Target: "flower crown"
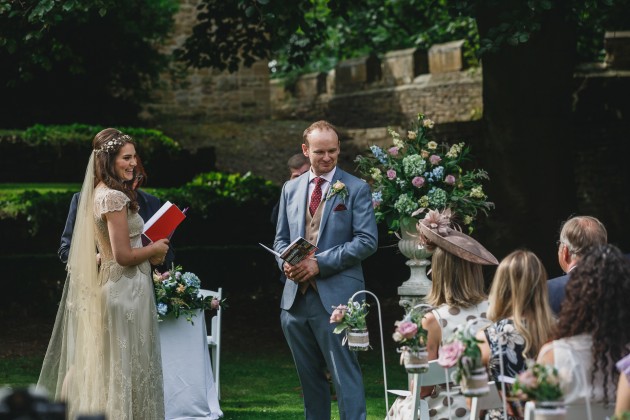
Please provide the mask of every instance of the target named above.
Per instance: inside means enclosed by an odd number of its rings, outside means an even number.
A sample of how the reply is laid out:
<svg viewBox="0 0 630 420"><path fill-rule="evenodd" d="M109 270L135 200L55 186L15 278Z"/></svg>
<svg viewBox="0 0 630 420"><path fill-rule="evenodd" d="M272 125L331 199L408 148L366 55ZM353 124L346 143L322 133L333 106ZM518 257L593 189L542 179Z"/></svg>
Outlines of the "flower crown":
<svg viewBox="0 0 630 420"><path fill-rule="evenodd" d="M119 147L123 146L126 142L133 141L130 135L125 134L121 134L104 143L99 149L95 149L94 152L98 154L99 153L106 153L108 154L112 152L117 151Z"/></svg>

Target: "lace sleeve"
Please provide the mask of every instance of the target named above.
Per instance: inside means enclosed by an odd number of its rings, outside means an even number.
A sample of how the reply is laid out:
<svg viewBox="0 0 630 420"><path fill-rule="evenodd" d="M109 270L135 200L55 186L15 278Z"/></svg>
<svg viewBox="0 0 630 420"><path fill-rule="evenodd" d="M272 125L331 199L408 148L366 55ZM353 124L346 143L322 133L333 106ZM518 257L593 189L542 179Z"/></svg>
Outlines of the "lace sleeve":
<svg viewBox="0 0 630 420"><path fill-rule="evenodd" d="M105 213L122 210L131 200L121 191L110 189L98 189L95 193L95 214L100 217Z"/></svg>

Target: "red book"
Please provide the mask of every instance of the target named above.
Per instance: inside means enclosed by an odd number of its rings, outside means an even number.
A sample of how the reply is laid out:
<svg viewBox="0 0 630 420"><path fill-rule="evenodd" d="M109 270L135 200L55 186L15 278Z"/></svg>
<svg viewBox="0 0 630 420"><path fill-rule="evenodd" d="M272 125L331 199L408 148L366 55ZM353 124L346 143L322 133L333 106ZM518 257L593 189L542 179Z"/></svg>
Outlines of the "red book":
<svg viewBox="0 0 630 420"><path fill-rule="evenodd" d="M186 208L183 213L177 206L168 201L145 223L143 233L151 242L170 237L177 227L185 218L185 214Z"/></svg>

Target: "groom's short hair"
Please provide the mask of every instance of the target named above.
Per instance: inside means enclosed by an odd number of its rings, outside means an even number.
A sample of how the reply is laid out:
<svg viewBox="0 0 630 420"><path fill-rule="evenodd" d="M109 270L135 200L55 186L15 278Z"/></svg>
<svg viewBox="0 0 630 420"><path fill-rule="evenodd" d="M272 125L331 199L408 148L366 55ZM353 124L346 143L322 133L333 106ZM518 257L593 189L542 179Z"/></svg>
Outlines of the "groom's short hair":
<svg viewBox="0 0 630 420"><path fill-rule="evenodd" d="M339 140L339 133L336 127L332 124L324 120L320 120L313 123L304 131L303 136L303 143L308 146L308 136L312 132L318 129L323 131L330 130L334 131Z"/></svg>

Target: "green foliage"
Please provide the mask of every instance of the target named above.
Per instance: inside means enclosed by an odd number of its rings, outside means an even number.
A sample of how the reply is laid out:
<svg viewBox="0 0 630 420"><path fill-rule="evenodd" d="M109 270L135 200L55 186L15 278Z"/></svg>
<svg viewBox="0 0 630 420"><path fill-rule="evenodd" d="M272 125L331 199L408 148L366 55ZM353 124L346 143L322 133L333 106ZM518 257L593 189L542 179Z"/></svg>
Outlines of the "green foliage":
<svg viewBox="0 0 630 420"><path fill-rule="evenodd" d="M0 96L4 97L0 109L0 122L7 127L20 127L36 121L51 122L67 122L71 119L85 121L130 121L137 104L143 97L147 83L155 79L168 60L156 49L164 40L173 25L173 16L180 3L176 0L149 0L131 1L109 0L77 0L65 1L43 0L1 1L0 6L0 63Z"/></svg>
<svg viewBox="0 0 630 420"><path fill-rule="evenodd" d="M368 309L370 305L365 302L365 299L362 303L356 302L350 299L347 305L340 305L334 308L333 314L331 316L331 322L335 322L338 324L333 331L334 333L339 334L348 329L367 329L366 317L369 312Z"/></svg>
<svg viewBox="0 0 630 420"><path fill-rule="evenodd" d="M180 58L195 66L236 70L241 61L248 65L258 58L269 58L272 73L293 80L301 73L330 70L341 59L411 47L427 48L436 43L465 39L465 58L471 66L477 64L477 56L500 49L525 43L539 30L550 10L563 7L567 17L575 22L578 39L577 49L582 60L594 60L601 56L604 29L618 29L630 20L630 0L572 0L568 2L556 2L548 0L487 0L482 4L495 11L491 28L480 41L477 29L477 23L480 0L367 0L359 2L351 0L300 0L288 3L256 0L242 0L231 2L216 0L203 0L199 23L179 53Z"/></svg>
<svg viewBox="0 0 630 420"><path fill-rule="evenodd" d="M258 176L252 175L250 171L243 175L239 174L227 174L219 172L207 172L199 175L186 185L189 187L209 187L219 197L226 197L241 203L256 199L262 199L264 203L269 204L271 199L277 196L277 187L270 181Z"/></svg>

